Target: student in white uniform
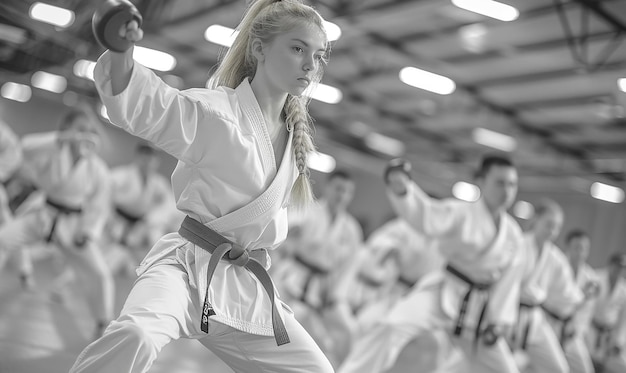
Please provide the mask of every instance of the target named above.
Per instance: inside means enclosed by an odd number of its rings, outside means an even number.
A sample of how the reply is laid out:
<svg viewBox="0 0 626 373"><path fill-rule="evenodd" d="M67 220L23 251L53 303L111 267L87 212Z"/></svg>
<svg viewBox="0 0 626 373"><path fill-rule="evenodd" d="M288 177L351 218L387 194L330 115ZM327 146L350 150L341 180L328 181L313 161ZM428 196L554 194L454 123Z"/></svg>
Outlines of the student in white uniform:
<svg viewBox="0 0 626 373"><path fill-rule="evenodd" d="M528 371L539 372L569 372L569 367L562 348L559 337L554 332L542 308L550 309L564 317L572 313L579 304L584 301L584 295L573 279L573 275L567 259L561 250L554 242L560 233L564 218L562 208L555 202L545 198L535 206L535 214L531 222L531 229L525 235L526 246L523 251L524 274L520 299L520 312L517 326L512 330L511 347L525 352L528 358Z"/></svg>
<svg viewBox="0 0 626 373"><path fill-rule="evenodd" d="M350 173L344 170L336 170L329 175L319 201L304 213L290 218L290 233L286 248L289 252L288 262L290 267L289 272L280 277L284 291L297 299L292 302L298 318L323 348L327 355L342 355L341 348L346 345L345 339L349 339L353 325L352 310L346 301L346 291L348 287L339 284L349 285L345 280L346 274L363 246L363 232L357 220L349 213L348 208L354 197L355 183ZM283 261L282 266L286 264L283 257Z"/></svg>
<svg viewBox="0 0 626 373"><path fill-rule="evenodd" d="M599 282L599 292L594 304L591 325L588 329L586 337L587 344L598 372L609 373L621 373L626 372L626 277L626 253L616 253L610 256L608 267L596 270L597 277Z"/></svg>
<svg viewBox="0 0 626 373"><path fill-rule="evenodd" d="M152 245L164 234L170 232L161 230L162 224L154 224L153 213L162 214L170 200L171 188L167 179L157 171L160 164L156 148L144 143L138 143L131 163L113 168L111 172L112 186L111 206L112 210L107 226L108 239L105 245L109 245L107 256L110 265L118 270L128 269L136 267Z"/></svg>
<svg viewBox="0 0 626 373"><path fill-rule="evenodd" d="M368 328L370 324L383 316L398 299L406 294L415 286L420 286L420 280L427 284L429 276L433 277L445 267L444 259L436 246L436 241L427 239L410 226L404 219L396 217L381 226L371 233L366 242L366 246L369 250L365 253L369 256L368 265L362 271L369 271L371 265L378 265L374 274L381 279L383 284L387 286L387 280L391 277L391 288L381 286L373 289L365 287L375 295L374 299L366 299L371 301L361 306L361 310L357 314L360 328Z"/></svg>
<svg viewBox="0 0 626 373"><path fill-rule="evenodd" d="M107 217L109 192L109 170L106 164L95 152L100 139L95 118L92 112L81 109L72 109L62 117L58 131L30 134L23 137L22 144L24 159L22 173L37 188L20 206L20 213L0 228L0 247L11 250L28 250L29 246L45 241L53 243L61 249L74 272L78 275L97 325L95 335L99 335L113 316L114 290L113 280L97 244Z"/></svg>
<svg viewBox="0 0 626 373"><path fill-rule="evenodd" d="M418 287L395 305L388 316L358 339L340 369L340 373L359 372L383 372L393 366L401 350L412 340L428 331L448 330L466 357L465 370L473 372L518 372L517 367L510 350L502 336L506 328L511 327L517 316L521 270L518 254L524 248L521 228L506 211L515 199L518 182L516 169L507 157L489 156L484 158L476 180L481 189L481 198L473 203L451 199L433 200L408 175L406 161L391 161L388 171L388 194L394 209L422 234L438 240L439 250L447 261L446 271L440 273L439 281L431 281L431 285Z"/></svg>
<svg viewBox="0 0 626 373"><path fill-rule="evenodd" d="M551 323L556 333L560 337L564 351L572 373L593 373L594 369L590 354L585 341L585 336L593 314L593 300L599 293L599 282L595 271L587 264L591 243L590 238L587 233L579 229L574 229L566 234L563 250L573 271L574 281L585 295L584 301L579 304L574 311L568 315L555 313L560 305L553 306L549 305L550 298L545 304L544 310L550 315Z"/></svg>
<svg viewBox="0 0 626 373"><path fill-rule="evenodd" d="M19 138L7 123L0 121L0 225L5 224L13 218L14 210L12 207L11 199L18 196L20 187L17 176L22 160L22 152ZM33 272L31 262L26 251L18 251L14 257L18 261L20 281L23 288L31 290L34 286ZM11 256L9 252L0 248L0 270L4 267Z"/></svg>
<svg viewBox="0 0 626 373"><path fill-rule="evenodd" d="M332 372L332 367L317 345L275 294L273 284L266 271L269 265L267 250L277 248L286 237L288 207L302 206L312 201L305 156L313 150L305 90L320 80L328 43L321 17L315 10L296 1L259 0L251 3L238 29L239 33L214 74L209 89L176 90L168 86L150 70L133 61L133 47L124 53L105 52L99 59L95 71L96 86L113 123L130 133L145 139L179 160L171 178L178 208L188 214L178 233L167 234L156 243L138 269L138 277L118 318L109 325L103 337L86 347L76 361L70 372L147 372L165 344L182 337L197 339L237 372ZM120 32L134 42L141 40L142 32L133 20Z"/></svg>

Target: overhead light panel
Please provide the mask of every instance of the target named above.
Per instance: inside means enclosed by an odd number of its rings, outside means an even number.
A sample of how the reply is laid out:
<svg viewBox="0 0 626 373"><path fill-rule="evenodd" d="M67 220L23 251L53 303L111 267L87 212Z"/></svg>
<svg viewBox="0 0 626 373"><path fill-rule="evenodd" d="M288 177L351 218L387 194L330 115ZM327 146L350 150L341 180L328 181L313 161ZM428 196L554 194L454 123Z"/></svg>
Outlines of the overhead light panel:
<svg viewBox="0 0 626 373"><path fill-rule="evenodd" d="M394 157L399 157L403 155L405 151L405 144L401 141L394 138L390 137L374 132L372 132L365 136L364 141L366 146L375 151Z"/></svg>
<svg viewBox="0 0 626 373"><path fill-rule="evenodd" d="M30 17L35 20L53 25L62 28L66 28L73 24L75 16L73 11L63 8L39 2L37 2L31 5L29 12Z"/></svg>
<svg viewBox="0 0 626 373"><path fill-rule="evenodd" d="M325 103L332 104L337 104L342 100L343 96L341 90L335 87L327 85L320 83L315 85L311 85L305 90L304 95L311 97L311 98Z"/></svg>
<svg viewBox="0 0 626 373"><path fill-rule="evenodd" d="M458 7L472 12L503 21L515 21L519 16L519 12L515 7L492 0L452 0L453 4Z"/></svg>
<svg viewBox="0 0 626 373"><path fill-rule="evenodd" d="M73 67L73 71L76 76L93 81L94 81L94 71L96 62L88 60L81 59L76 62Z"/></svg>
<svg viewBox="0 0 626 373"><path fill-rule="evenodd" d="M620 203L624 201L624 192L621 188L598 182L594 182L591 186L590 193L592 197L597 199L613 203Z"/></svg>
<svg viewBox="0 0 626 373"><path fill-rule="evenodd" d="M134 60L143 65L151 69L161 71L169 71L173 70L177 63L176 58L168 53L144 47L135 46L133 53Z"/></svg>
<svg viewBox="0 0 626 373"><path fill-rule="evenodd" d="M2 23L0 23L0 39L14 44L23 44L27 39L27 31L24 29L10 25Z"/></svg>
<svg viewBox="0 0 626 373"><path fill-rule="evenodd" d="M314 170L324 173L329 173L333 171L336 166L336 162L335 158L329 155L323 153L317 152L313 152L308 155L307 159L307 163L308 167Z"/></svg>
<svg viewBox="0 0 626 373"><path fill-rule="evenodd" d="M530 219L534 214L535 213L534 206L530 203L526 201L520 200L514 204L513 209L513 214L519 218L526 220Z"/></svg>
<svg viewBox="0 0 626 373"><path fill-rule="evenodd" d="M328 39L330 41L334 41L338 40L341 36L342 32L340 27L334 23L327 21L323 21L324 28Z"/></svg>
<svg viewBox="0 0 626 373"><path fill-rule="evenodd" d="M621 91L626 93L626 78L622 78L618 79L618 86Z"/></svg>
<svg viewBox="0 0 626 373"><path fill-rule="evenodd" d="M232 28L216 24L210 26L205 30L204 35L205 40L226 47L230 47L238 35L239 31ZM341 28L337 25L328 21L323 21L324 28L329 41L334 41L339 39L342 33Z"/></svg>
<svg viewBox="0 0 626 373"><path fill-rule="evenodd" d="M205 31L204 36L206 40L215 44L221 45L226 47L230 47L234 41L239 32L231 28L224 26L215 24L208 27Z"/></svg>
<svg viewBox="0 0 626 373"><path fill-rule="evenodd" d="M17 83L13 82L6 82L0 89L0 95L5 98L11 100L21 102L26 102L30 100L32 93L31 88L27 85Z"/></svg>
<svg viewBox="0 0 626 373"><path fill-rule="evenodd" d="M477 201L480 197L480 190L477 185L461 181L454 184L452 190L453 196L460 200L471 202Z"/></svg>
<svg viewBox="0 0 626 373"><path fill-rule="evenodd" d="M455 82L450 78L413 67L405 67L399 72L399 77L401 81L408 85L435 93L442 95L447 95L453 93L456 88Z"/></svg>
<svg viewBox="0 0 626 373"><path fill-rule="evenodd" d="M497 149L503 151L509 152L514 151L517 145L516 141L513 137L497 132L483 128L478 127L474 129L472 133L472 137L475 142L482 145Z"/></svg>
<svg viewBox="0 0 626 373"><path fill-rule="evenodd" d="M31 79L32 86L45 90L56 93L60 93L64 92L67 86L67 81L65 77L43 71L36 71L33 75Z"/></svg>

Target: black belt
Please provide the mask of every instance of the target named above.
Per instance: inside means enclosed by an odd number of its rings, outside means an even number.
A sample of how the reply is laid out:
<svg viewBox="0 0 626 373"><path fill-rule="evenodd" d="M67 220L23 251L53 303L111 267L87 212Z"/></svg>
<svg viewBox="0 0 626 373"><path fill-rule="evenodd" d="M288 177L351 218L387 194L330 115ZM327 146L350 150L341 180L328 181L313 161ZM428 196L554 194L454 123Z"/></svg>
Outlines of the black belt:
<svg viewBox="0 0 626 373"><path fill-rule="evenodd" d="M402 276L397 277L397 281L409 288L411 288L419 281L415 280L411 280L406 278Z"/></svg>
<svg viewBox="0 0 626 373"><path fill-rule="evenodd" d="M208 334L208 317L215 314L209 302L209 287L215 270L219 261L223 259L244 267L254 274L266 291L271 301L272 307L272 321L275 340L279 346L290 342L286 329L278 311L275 300L275 296L273 283L269 275L261 263L252 258L242 262L236 262L239 258L231 260L228 256L228 252L236 245L234 243L193 218L186 216L182 223L178 232L184 238L212 254L208 265L207 276L207 287L202 311L201 326L201 330Z"/></svg>
<svg viewBox="0 0 626 373"><path fill-rule="evenodd" d="M375 279L374 279L362 273L359 273L358 279L363 283L368 286L372 288L378 288L382 286L386 282Z"/></svg>
<svg viewBox="0 0 626 373"><path fill-rule="evenodd" d="M143 216L134 215L126 211L117 205L115 208L116 213L121 217L126 220L127 224L124 225L123 229L119 243L124 246L127 246L127 240L132 228L139 222L143 219Z"/></svg>
<svg viewBox="0 0 626 373"><path fill-rule="evenodd" d="M58 221L59 215L67 215L78 214L82 213L82 207L74 207L65 205L55 201L49 198L46 198L46 204L54 208L58 212L54 215L49 233L46 239L48 243L52 241L56 228Z"/></svg>
<svg viewBox="0 0 626 373"><path fill-rule="evenodd" d="M528 342L529 335L532 328L532 319L530 318L526 320L522 337L521 349L526 351ZM523 302L521 302L519 307L520 313L523 311L527 311L529 315L531 313L529 312L538 307L542 304L534 304ZM516 332L513 337L515 341Z"/></svg>
<svg viewBox="0 0 626 373"><path fill-rule="evenodd" d="M561 323L561 331L559 335L559 340L562 346L566 345L564 344L573 336L567 334L567 327L570 323L573 318L573 314L566 317L563 317L555 313L542 305L542 308L544 312L555 320Z"/></svg>
<svg viewBox="0 0 626 373"><path fill-rule="evenodd" d="M300 255L296 254L294 256L294 260L309 270L309 272L305 280L299 300L304 303L308 304L306 297L312 282L315 277L326 275L329 271L309 262ZM323 302L326 303L327 300Z"/></svg>
<svg viewBox="0 0 626 373"><path fill-rule="evenodd" d="M597 349L601 347L602 343L602 339L604 338L608 339L610 336L613 326L605 324L599 322L594 319L593 321L592 319L592 325L596 331L596 341L595 348Z"/></svg>
<svg viewBox="0 0 626 373"><path fill-rule="evenodd" d="M116 213L123 218L130 224L132 225L137 223L143 219L143 215L141 216L136 215L128 212L126 211L122 208L116 205L115 209Z"/></svg>
<svg viewBox="0 0 626 373"><path fill-rule="evenodd" d="M463 330L465 317L467 310L468 304L472 294L475 290L482 291L486 291L491 287L492 283L479 283L475 282L467 276L455 268L450 265L446 265L446 270L453 275L467 284L469 288L463 299L458 315L454 332L454 336L460 336ZM480 336L482 323L483 323L489 301L488 295L482 307L478 322L474 332L474 346L476 349L476 344Z"/></svg>

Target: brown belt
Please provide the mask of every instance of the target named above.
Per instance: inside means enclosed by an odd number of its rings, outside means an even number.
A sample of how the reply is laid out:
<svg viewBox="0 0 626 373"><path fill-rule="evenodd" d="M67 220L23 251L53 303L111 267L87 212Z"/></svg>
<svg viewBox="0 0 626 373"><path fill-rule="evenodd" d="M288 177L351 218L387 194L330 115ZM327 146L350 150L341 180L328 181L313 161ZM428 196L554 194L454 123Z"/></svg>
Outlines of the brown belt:
<svg viewBox="0 0 626 373"><path fill-rule="evenodd" d="M202 309L201 330L208 334L208 317L215 314L209 302L209 287L215 270L220 260L224 259L234 264L242 266L254 274L266 291L271 301L272 309L272 321L275 339L278 346L289 343L290 341L284 324L281 318L276 305L275 300L274 286L269 275L261 263L252 258L245 258L248 260L230 259L227 254L235 244L231 241L191 217L186 216L178 232L184 238L212 254L208 265L207 278L207 285L204 303Z"/></svg>

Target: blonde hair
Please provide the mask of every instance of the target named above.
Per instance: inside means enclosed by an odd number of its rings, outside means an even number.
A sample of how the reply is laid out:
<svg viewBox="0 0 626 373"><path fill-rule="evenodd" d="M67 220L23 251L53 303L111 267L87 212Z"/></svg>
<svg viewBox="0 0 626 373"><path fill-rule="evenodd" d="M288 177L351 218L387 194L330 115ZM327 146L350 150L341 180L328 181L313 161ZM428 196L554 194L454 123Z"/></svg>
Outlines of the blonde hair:
<svg viewBox="0 0 626 373"><path fill-rule="evenodd" d="M533 228L537 221L537 220L543 216L549 215L558 216L563 216L564 214L562 207L555 201L551 199L547 198L542 198L536 205L532 221L531 221Z"/></svg>
<svg viewBox="0 0 626 373"><path fill-rule="evenodd" d="M264 43L268 43L277 35L293 28L305 22L314 24L324 31L323 20L317 11L298 0L258 0L251 3L237 29L239 32L232 45L222 57L219 65L209 81L209 88L215 88L222 86L235 88L246 78L253 79L257 69L257 61L252 52L252 40L259 39ZM309 170L307 164L307 155L315 150L312 135L313 122L308 112L310 97L304 96L299 97L288 95L282 113L282 118L285 122L289 131L293 131L293 154L299 174L291 192L291 205L297 208L306 207L314 198L309 178ZM313 89L319 82L323 74L323 67L319 64L311 83Z"/></svg>

